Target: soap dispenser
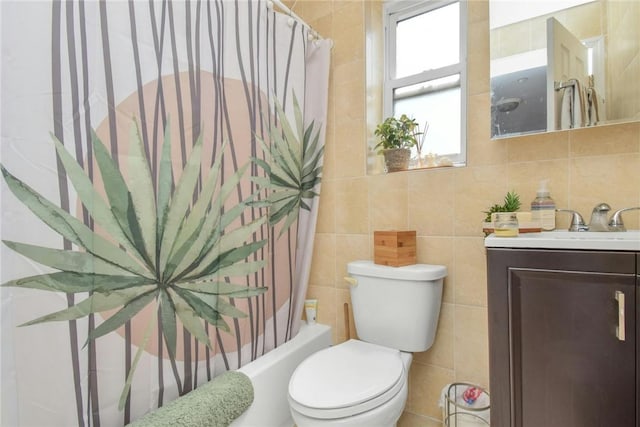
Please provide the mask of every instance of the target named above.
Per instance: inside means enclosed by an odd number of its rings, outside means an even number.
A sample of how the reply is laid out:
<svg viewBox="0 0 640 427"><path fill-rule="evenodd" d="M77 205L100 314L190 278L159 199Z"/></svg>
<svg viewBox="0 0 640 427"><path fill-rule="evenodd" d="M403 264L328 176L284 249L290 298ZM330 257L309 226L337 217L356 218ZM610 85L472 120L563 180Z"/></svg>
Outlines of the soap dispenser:
<svg viewBox="0 0 640 427"><path fill-rule="evenodd" d="M541 180L539 186L535 199L531 203L531 216L533 221L541 225L542 230L547 231L555 230L555 218L556 206L554 200L550 197L550 193L547 186L548 182L547 180Z"/></svg>

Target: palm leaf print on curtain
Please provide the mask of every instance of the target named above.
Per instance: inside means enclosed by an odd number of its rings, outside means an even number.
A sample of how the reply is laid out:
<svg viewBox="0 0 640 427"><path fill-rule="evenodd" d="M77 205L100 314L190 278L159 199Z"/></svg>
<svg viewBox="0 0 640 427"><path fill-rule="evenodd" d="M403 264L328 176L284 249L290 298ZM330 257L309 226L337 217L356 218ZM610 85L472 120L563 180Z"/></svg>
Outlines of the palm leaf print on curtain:
<svg viewBox="0 0 640 427"><path fill-rule="evenodd" d="M50 227L85 251L60 250L8 241L3 242L11 249L39 263L62 271L14 280L4 285L75 294L89 292L90 296L66 309L26 322L25 326L46 322L75 320L93 313L118 310L103 323L89 332L87 340L92 340L116 330L150 304L159 312L162 332L170 357L175 358L177 334L176 317L199 342L211 348L211 342L202 324L203 320L228 333L230 329L223 316L236 318L247 316L228 302L228 298L245 298L265 293L265 287L252 288L228 282L225 278L246 276L262 269L265 261L244 262L266 244L266 240L251 242L245 241L264 223L265 217L233 230L226 229L238 218L247 203L243 202L225 213L222 208L230 190L236 186L249 165L240 168L223 187L215 190L220 173L220 160L214 163L204 181L200 192L192 204L192 197L198 180L202 142L199 137L172 194L172 174L170 162L170 137L166 138L159 170L158 189L155 191L137 127L133 124L131 132L132 151L129 156L131 178L129 187L100 141L94 138L93 144L108 203L97 193L89 179L59 141L55 141L57 153L81 201L97 225L127 251L120 249L39 194L3 168L2 173L11 191L37 216ZM135 362L120 398L119 409L123 407L135 368ZM147 346L150 336L148 332L156 319L152 316L148 322L139 352ZM148 195L158 194L156 202Z"/></svg>
<svg viewBox="0 0 640 427"><path fill-rule="evenodd" d="M88 426L118 426L129 422L191 390L224 371L239 368L296 335L307 284L322 172L330 41L312 39L307 28L270 9L265 1L80 1L2 2L2 239L2 418L7 425Z"/></svg>

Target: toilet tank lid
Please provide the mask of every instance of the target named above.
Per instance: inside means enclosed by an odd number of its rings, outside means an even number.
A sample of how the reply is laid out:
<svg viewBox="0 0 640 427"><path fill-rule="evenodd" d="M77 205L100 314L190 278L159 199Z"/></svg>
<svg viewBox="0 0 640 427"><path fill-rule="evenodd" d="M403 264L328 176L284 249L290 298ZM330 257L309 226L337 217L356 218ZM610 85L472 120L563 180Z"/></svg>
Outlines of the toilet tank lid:
<svg viewBox="0 0 640 427"><path fill-rule="evenodd" d="M360 260L347 263L347 269L348 273L354 275L366 276L383 278L401 280L426 281L442 279L447 275L447 268L441 265L421 264L417 264L399 267L394 267L376 264L369 260Z"/></svg>

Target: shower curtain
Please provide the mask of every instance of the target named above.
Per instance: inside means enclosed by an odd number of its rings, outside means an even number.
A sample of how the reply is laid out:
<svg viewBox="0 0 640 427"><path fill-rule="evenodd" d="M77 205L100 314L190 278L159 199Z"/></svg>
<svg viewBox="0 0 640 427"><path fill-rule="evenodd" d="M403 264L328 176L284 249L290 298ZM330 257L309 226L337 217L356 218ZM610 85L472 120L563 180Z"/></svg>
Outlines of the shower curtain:
<svg viewBox="0 0 640 427"><path fill-rule="evenodd" d="M330 40L321 40L303 24L273 10L270 2L254 0L169 1L3 1L0 5L2 46L1 87L2 238L1 259L1 348L2 426L121 426L201 385L223 371L239 368L293 337L298 329L308 279L322 172L330 49Z"/></svg>

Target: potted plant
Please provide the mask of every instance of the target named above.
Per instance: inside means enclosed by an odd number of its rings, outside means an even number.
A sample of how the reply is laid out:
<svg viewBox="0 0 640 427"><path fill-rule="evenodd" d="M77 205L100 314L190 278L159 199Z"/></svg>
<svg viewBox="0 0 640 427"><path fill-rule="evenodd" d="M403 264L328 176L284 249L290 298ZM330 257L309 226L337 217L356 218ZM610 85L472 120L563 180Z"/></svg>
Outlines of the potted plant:
<svg viewBox="0 0 640 427"><path fill-rule="evenodd" d="M487 211L483 211L486 215L483 224L483 231L486 236L495 231L494 224L494 214L503 212L510 213L508 212L515 213L520 209L521 204L519 195L514 191L510 191L505 196L502 204L493 204Z"/></svg>
<svg viewBox="0 0 640 427"><path fill-rule="evenodd" d="M384 156L386 168L387 172L406 170L408 167L412 147L416 146L418 142L417 138L420 134L417 122L404 114L400 118L390 117L386 118L382 123L377 126L375 133L380 139L374 148L378 149L378 153Z"/></svg>
<svg viewBox="0 0 640 427"><path fill-rule="evenodd" d="M518 194L514 191L510 191L505 196L503 204L495 204L489 208L489 210L483 212L486 214L484 222L492 222L492 214L499 212L515 212L519 210L521 205L520 198Z"/></svg>

